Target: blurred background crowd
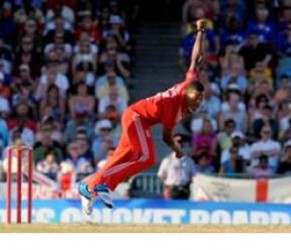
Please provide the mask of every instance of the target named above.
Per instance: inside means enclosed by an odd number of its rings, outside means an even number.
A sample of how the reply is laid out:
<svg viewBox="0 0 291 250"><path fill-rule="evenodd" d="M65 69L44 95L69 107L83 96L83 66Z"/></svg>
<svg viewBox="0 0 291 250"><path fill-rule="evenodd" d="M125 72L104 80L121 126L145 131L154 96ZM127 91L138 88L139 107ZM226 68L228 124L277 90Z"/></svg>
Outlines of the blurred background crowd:
<svg viewBox="0 0 291 250"><path fill-rule="evenodd" d="M91 173L101 166L103 161L116 146L120 133L120 116L127 106L130 99L127 80L131 77L134 56L133 41L130 32L134 29L134 13L125 11L135 8L125 8L121 9L117 1L68 1L58 0L38 1L21 0L17 1L1 1L0 13L0 139L2 159L5 164L5 150L9 145L21 145L33 147L36 170L55 180L59 173L75 172L77 180ZM4 171L7 165L2 164Z"/></svg>
<svg viewBox="0 0 291 250"><path fill-rule="evenodd" d="M0 16L0 138L2 162L5 162L5 150L10 144L33 146L36 170L57 181L61 173L74 173L77 181L100 168L114 150L121 132L120 118L124 110L131 102L131 85L128 80L134 77L135 53L135 42L133 38L138 29L138 14L141 1L33 0L18 0L14 1L1 1ZM181 160L174 159L172 153L162 160L158 174L165 186L188 186L194 173L217 173L224 176L240 174L251 177L270 177L291 172L291 0L186 0L180 5L182 35L181 46L177 51L178 67L185 72L190 62L191 51L195 40L195 20L205 17L208 21L206 36L206 63L201 70L200 79L205 87L205 100L200 110L183 122L185 132L176 136L190 154ZM5 163L1 171L5 174Z"/></svg>

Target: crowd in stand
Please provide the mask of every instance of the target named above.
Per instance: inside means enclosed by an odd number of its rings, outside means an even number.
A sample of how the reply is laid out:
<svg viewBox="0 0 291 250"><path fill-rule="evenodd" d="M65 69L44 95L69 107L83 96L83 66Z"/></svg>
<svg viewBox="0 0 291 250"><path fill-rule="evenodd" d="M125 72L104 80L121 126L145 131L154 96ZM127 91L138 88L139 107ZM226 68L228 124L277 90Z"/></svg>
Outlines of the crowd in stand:
<svg viewBox="0 0 291 250"><path fill-rule="evenodd" d="M67 1L59 0L18 0L14 1L1 1L0 8L0 138L2 162L7 161L5 152L8 146L12 145L33 147L34 151L34 158L36 170L55 180L59 179L61 174L73 174L78 179L91 173L101 167L103 162L116 146L120 133L120 117L130 100L128 81L132 73L133 57L133 46L129 23L133 22L129 15L119 2L114 0L106 1L98 0L94 1L80 0ZM3 164L0 168L0 178L4 179L7 164Z"/></svg>
<svg viewBox="0 0 291 250"><path fill-rule="evenodd" d="M198 167L201 161L204 167L199 168L198 172L214 172L222 174L247 174L254 177L269 177L279 174L284 174L291 171L291 68L291 1L285 0L270 1L266 0L232 0L210 1L187 0L183 7L183 28L184 36L180 49L180 65L186 69L191 57L191 51L195 38L195 21L199 18L206 18L208 23L206 34L206 62L200 71L200 80L205 84L205 99L200 111L185 123L185 127L192 133L192 155Z"/></svg>

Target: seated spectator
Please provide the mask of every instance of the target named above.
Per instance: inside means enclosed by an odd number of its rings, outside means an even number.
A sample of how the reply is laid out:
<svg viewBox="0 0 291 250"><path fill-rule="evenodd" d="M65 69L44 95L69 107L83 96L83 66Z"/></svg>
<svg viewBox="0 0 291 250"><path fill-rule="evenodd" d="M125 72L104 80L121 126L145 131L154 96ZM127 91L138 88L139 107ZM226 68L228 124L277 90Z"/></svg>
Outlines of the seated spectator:
<svg viewBox="0 0 291 250"><path fill-rule="evenodd" d="M244 134L238 131L236 131L231 134L231 144L230 148L226 149L223 150L221 156L221 163L227 162L230 160L231 156L231 151L233 148L237 149L238 153L243 165L242 167L246 167L250 162L251 154L249 145L245 142L245 138L246 139Z"/></svg>
<svg viewBox="0 0 291 250"><path fill-rule="evenodd" d="M47 12L45 17L46 21L50 21L51 20L59 13L64 19L72 24L74 24L75 20L75 15L73 9L71 9L71 7L65 3L67 1L62 0L58 0L56 5L51 8L49 8Z"/></svg>
<svg viewBox="0 0 291 250"><path fill-rule="evenodd" d="M121 75L124 79L128 79L130 76L130 59L128 55L119 51L118 49L119 49L117 42L114 37L108 37L106 40L106 45L105 50L100 56L100 61L99 61L101 70L103 67L104 69L104 64L109 61L112 61L114 65L116 71L118 75Z"/></svg>
<svg viewBox="0 0 291 250"><path fill-rule="evenodd" d="M227 90L230 85L235 85L242 94L245 93L246 90L248 85L248 81L247 78L243 75L239 73L239 68L236 66L234 66L229 72L224 74L221 79L221 86L224 91Z"/></svg>
<svg viewBox="0 0 291 250"><path fill-rule="evenodd" d="M78 147L80 156L84 158L91 163L92 166L94 166L94 157L93 153L91 149L90 140L87 136L87 135L86 131L79 130L77 133L76 138L75 140Z"/></svg>
<svg viewBox="0 0 291 250"><path fill-rule="evenodd" d="M90 42L84 41L81 40L79 50L75 55L73 59L73 70L76 70L78 66L83 63L88 63L92 64L93 69L94 73L97 69L96 60L96 54L91 53L90 48L91 50L91 46Z"/></svg>
<svg viewBox="0 0 291 250"><path fill-rule="evenodd" d="M48 151L46 154L46 155L45 159L37 163L36 168L37 171L41 173L54 180L58 179L57 178L57 175L60 169L60 168L57 162L53 151Z"/></svg>
<svg viewBox="0 0 291 250"><path fill-rule="evenodd" d="M52 116L44 116L38 125L38 129L36 135L36 141L38 142L42 141L42 139L43 133L50 132L50 136L52 140L58 143L60 144L58 145L63 145L64 141L63 135L61 130L61 126L58 121L54 120Z"/></svg>
<svg viewBox="0 0 291 250"><path fill-rule="evenodd" d="M272 74L271 70L264 65L263 64L262 62L257 62L252 70L250 70L249 75L250 86L248 88L251 90L261 83L263 81L267 81L271 86L273 85L273 81Z"/></svg>
<svg viewBox="0 0 291 250"><path fill-rule="evenodd" d="M41 101L39 110L39 114L43 117L44 117L46 109L50 108L52 112L51 115L55 121L56 120L57 120L61 122L64 122L65 118L65 102L61 95L59 90L57 86L51 84L48 88L46 93L47 93Z"/></svg>
<svg viewBox="0 0 291 250"><path fill-rule="evenodd" d="M226 47L224 53L220 55L220 64L222 75L230 75L234 74L238 76L245 75L245 71L244 60L242 56L237 53L237 50L235 46L231 44L227 46Z"/></svg>
<svg viewBox="0 0 291 250"><path fill-rule="evenodd" d="M95 126L95 133L96 137L94 139L92 144L92 148L94 155L95 164L98 164L98 162L106 157L108 151L113 145L112 137L111 133L112 129L112 125L110 121L105 119L103 120L97 121L96 125Z"/></svg>
<svg viewBox="0 0 291 250"><path fill-rule="evenodd" d="M35 162L38 162L44 160L48 151L53 151L56 158L56 161L59 162L63 159L63 151L60 144L52 138L52 131L48 126L44 126L43 128L42 126L38 134L38 141L35 143L34 148L34 158Z"/></svg>
<svg viewBox="0 0 291 250"><path fill-rule="evenodd" d="M224 50L229 44L237 46L239 45L243 42L245 38L245 34L243 30L243 25L242 20L237 19L236 17L232 16L227 19L226 22L225 26L222 26L220 30L220 37L221 49Z"/></svg>
<svg viewBox="0 0 291 250"><path fill-rule="evenodd" d="M213 129L211 123L207 120L203 125L201 132L196 135L194 135L192 142L192 149L193 155L195 158L203 152L207 152L209 157L212 160L209 162L213 163L215 158L216 158L217 142L217 137L215 133L213 133Z"/></svg>
<svg viewBox="0 0 291 250"><path fill-rule="evenodd" d="M219 98L217 97L215 88L213 87L211 83L205 84L204 82L204 99L202 105L207 111L208 114L207 115L213 119L217 119L217 116L220 110L221 106L221 102Z"/></svg>
<svg viewBox="0 0 291 250"><path fill-rule="evenodd" d="M269 15L269 11L266 7L262 7L258 6L255 11L255 20L252 20L248 22L246 31L248 34L253 33L257 33L261 42L268 42L273 40L274 38L274 33L275 23L271 21L270 20Z"/></svg>
<svg viewBox="0 0 291 250"><path fill-rule="evenodd" d="M274 67L274 51L271 45L259 41L259 37L257 33L250 33L248 37L248 40L246 44L242 46L240 50L239 49L239 54L243 57L246 70L249 71L254 68L257 62L262 62L264 66L273 67Z"/></svg>
<svg viewBox="0 0 291 250"><path fill-rule="evenodd" d="M268 160L268 156L263 154L259 156L259 160L258 164L253 167L250 172L251 176L257 178L265 178L272 177L274 173L274 169L270 166Z"/></svg>
<svg viewBox="0 0 291 250"><path fill-rule="evenodd" d="M195 164L195 174L198 173L206 174L210 174L215 172L215 168L210 162L210 158L208 153L206 152L201 152L197 157L197 164Z"/></svg>
<svg viewBox="0 0 291 250"><path fill-rule="evenodd" d="M235 131L236 125L234 120L232 119L227 119L229 120L225 120L223 126L220 130L217 137L218 143L219 148L221 151L229 149L232 145L231 134Z"/></svg>
<svg viewBox="0 0 291 250"><path fill-rule="evenodd" d="M205 122L210 121L211 125L212 125L213 131L217 131L218 127L218 125L216 119L208 116L208 110L206 110L207 107L206 105L206 108L200 108L202 109L198 111L200 112L195 112L195 113L192 118L190 126L191 131L194 135L198 133L201 133L202 129L203 126Z"/></svg>
<svg viewBox="0 0 291 250"><path fill-rule="evenodd" d="M160 165L158 172L158 176L164 185L163 196L166 199L188 199L190 194L189 186L192 180L192 176L194 175L194 163L190 156L186 155L179 159L176 157L174 152L172 152L163 159ZM179 143L183 148L182 137L178 134L174 136L174 140Z"/></svg>
<svg viewBox="0 0 291 250"><path fill-rule="evenodd" d="M221 23L224 24L231 18L235 18L237 20L245 20L246 14L246 6L244 2L245 1L237 0L228 0L226 1L220 1L220 10L219 15Z"/></svg>
<svg viewBox="0 0 291 250"><path fill-rule="evenodd" d="M120 118L122 114L127 107L127 103L125 99L120 96L118 90L117 86L110 86L108 96L106 96L100 99L98 107L98 110L99 114L104 114L107 107L111 105L116 107L117 112Z"/></svg>
<svg viewBox="0 0 291 250"><path fill-rule="evenodd" d="M285 32L277 35L277 48L279 56L284 57L290 57L291 55L291 24L289 23L285 30Z"/></svg>
<svg viewBox="0 0 291 250"><path fill-rule="evenodd" d="M111 75L107 75L108 79L108 81L107 83L100 86L101 87L96 86L95 93L96 98L100 100L104 97L108 96L109 94L109 90L111 86L116 86L118 90L119 95L123 98L124 98L127 103L129 100L129 95L128 91L125 86L120 84L118 86L117 81L117 77L116 73L113 72L109 74Z"/></svg>
<svg viewBox="0 0 291 250"><path fill-rule="evenodd" d="M23 24L30 18L36 20L39 25L43 24L44 22L44 17L42 12L41 9L37 8L35 8L31 1L24 1L23 5L14 13L14 19L17 25L21 26Z"/></svg>
<svg viewBox="0 0 291 250"><path fill-rule="evenodd" d="M222 175L230 176L235 174L239 174L243 173L244 167L243 159L242 158L239 153L239 149L235 147L232 147L229 151L230 155L229 159L226 160L221 163L221 166L219 172Z"/></svg>
<svg viewBox="0 0 291 250"><path fill-rule="evenodd" d="M46 74L45 72L40 78L39 86L39 90L41 94L37 95L40 96L40 99L44 97L44 94L50 85L56 85L59 89L61 96L65 96L67 91L69 87L69 81L67 77L63 74L59 72L58 67L59 66L58 62L54 61L49 61L47 64Z"/></svg>
<svg viewBox="0 0 291 250"><path fill-rule="evenodd" d="M73 170L76 174L81 176L83 177L92 173L93 171L93 169L91 163L85 158L81 156L79 151L78 144L74 141L69 144L67 148L67 157L61 162L61 166L65 163L71 166Z"/></svg>
<svg viewBox="0 0 291 250"><path fill-rule="evenodd" d="M95 74L92 63L88 61L84 61L80 63L79 64L76 69L74 75L74 84L76 85L78 82L83 81L87 84L86 85L90 88L90 90L94 87L95 81Z"/></svg>
<svg viewBox="0 0 291 250"><path fill-rule="evenodd" d="M113 147L111 148L109 148L107 153L107 157L102 160L98 162L97 167L96 166L97 171L103 168L110 157L114 154L115 148Z"/></svg>
<svg viewBox="0 0 291 250"><path fill-rule="evenodd" d="M27 124L24 119L18 119L17 124L17 125L10 129L9 134L9 138L10 146L13 142L13 139L12 139L16 133L18 137L20 137L24 145L28 147L33 147L35 140L35 135L33 130L29 128L26 124Z"/></svg>
<svg viewBox="0 0 291 250"><path fill-rule="evenodd" d="M106 38L110 36L114 36L119 45L121 49L128 50L129 50L129 47L128 47L130 39L129 33L125 30L124 25L124 21L122 17L117 15L111 15L109 19L109 23L110 27L109 29L105 29L102 34L103 38Z"/></svg>
<svg viewBox="0 0 291 250"><path fill-rule="evenodd" d="M77 132L81 130L86 132L88 138L92 138L92 137L94 134L94 123L93 119L89 119L88 115L85 113L80 113L74 118L69 120L65 126L64 135L65 142L69 142L75 140Z"/></svg>
<svg viewBox="0 0 291 250"><path fill-rule="evenodd" d="M57 15L54 16L54 19L46 23L44 30L44 37L46 42L48 43L52 43L57 33L60 34L62 34L64 43L74 44L73 43L74 40L72 32L73 28L72 29L72 24L64 19L62 16L57 14Z"/></svg>
<svg viewBox="0 0 291 250"><path fill-rule="evenodd" d="M100 44L102 36L101 33L101 29L99 26L97 21L93 20L91 13L90 14L83 16L83 18L79 25L79 26L76 31L76 39L79 40L82 35L84 33L88 35L90 39L90 42L98 44Z"/></svg>
<svg viewBox="0 0 291 250"><path fill-rule="evenodd" d="M291 77L290 77L286 75L282 75L279 80L278 84L277 85L277 90L274 97L275 100L278 104L279 106L282 102L287 101L287 100L291 95Z"/></svg>
<svg viewBox="0 0 291 250"><path fill-rule="evenodd" d="M271 127L272 131L273 138L277 138L279 130L279 125L277 121L274 117L273 114L273 110L271 106L267 105L265 105L262 109L262 116L254 120L252 124L252 130L255 137L258 138L260 137L260 133L263 127L263 126L268 125Z"/></svg>
<svg viewBox="0 0 291 250"><path fill-rule="evenodd" d="M69 98L68 104L69 108L70 115L73 119L77 116L80 115L84 115L89 117L93 115L94 113L95 106L95 102L94 97L88 94L88 90L87 86L84 82L80 82L77 86L77 93Z"/></svg>
<svg viewBox="0 0 291 250"><path fill-rule="evenodd" d="M281 148L280 143L272 139L272 131L270 126L268 125L264 125L261 130L261 139L251 145L251 166L253 167L257 165L259 161L259 157L262 155L267 155L269 164L273 170L274 171L276 171L278 166L279 157L281 150Z"/></svg>
<svg viewBox="0 0 291 250"><path fill-rule="evenodd" d="M279 174L290 174L291 172L291 141L287 141L284 146L284 149L283 156L279 164L279 166L277 172Z"/></svg>
<svg viewBox="0 0 291 250"><path fill-rule="evenodd" d="M240 93L236 88L235 90L231 90L227 92L227 99L222 105L221 113L220 113L219 117L219 121L220 127L222 127L225 120L232 119L235 121L236 126L236 130L240 131L245 132L247 127L247 118L245 110L245 105L240 99Z"/></svg>
<svg viewBox="0 0 291 250"><path fill-rule="evenodd" d="M109 77L112 77L110 76L115 75L115 79L116 85L126 86L125 85L124 79L120 76L116 74L115 69L114 62L112 61L108 61L104 63L104 66L105 74L104 74L97 78L95 85L95 92L102 86L107 84L109 81Z"/></svg>

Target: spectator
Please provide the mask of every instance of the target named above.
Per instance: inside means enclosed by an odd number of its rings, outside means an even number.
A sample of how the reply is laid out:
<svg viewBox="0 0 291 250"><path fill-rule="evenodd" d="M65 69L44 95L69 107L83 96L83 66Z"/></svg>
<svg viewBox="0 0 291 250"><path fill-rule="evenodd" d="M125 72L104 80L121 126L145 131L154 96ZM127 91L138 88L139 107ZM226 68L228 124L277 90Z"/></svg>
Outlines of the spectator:
<svg viewBox="0 0 291 250"><path fill-rule="evenodd" d="M100 99L99 104L99 109L98 107L99 114L104 114L107 107L110 106L115 106L116 109L119 116L120 117L125 109L127 108L127 104L126 100L119 95L117 86L110 86L108 96L106 96Z"/></svg>
<svg viewBox="0 0 291 250"><path fill-rule="evenodd" d="M217 138L213 131L211 123L207 120L203 125L201 133L198 134L193 137L192 145L192 149L193 155L195 158L203 152L207 152L211 160L210 162L213 163L217 155L216 156L217 144Z"/></svg>
<svg viewBox="0 0 291 250"><path fill-rule="evenodd" d="M96 98L100 100L101 99L109 95L109 90L111 86L116 86L118 90L119 95L123 98L124 98L127 103L129 100L129 95L127 90L125 86L120 84L118 86L117 82L116 73L113 72L106 76L109 78L107 83L100 86L96 86L95 93Z"/></svg>
<svg viewBox="0 0 291 250"><path fill-rule="evenodd" d="M229 119L233 119L235 122L236 126L236 130L238 130L244 132L246 131L247 123L247 117L245 111L245 105L240 99L240 92L237 89L228 91L227 95L227 99L222 105L221 114L220 112L219 118L220 122L220 126L221 128L225 120Z"/></svg>
<svg viewBox="0 0 291 250"><path fill-rule="evenodd" d="M67 150L67 158L65 158L65 160L61 162L61 168L63 164L71 166L70 167L70 169L72 169L79 177L77 175L77 179L82 178L80 179L85 178L83 177L90 174L94 171L93 170L91 163L85 158L81 156L79 150L78 145L76 142L72 142L68 145Z"/></svg>
<svg viewBox="0 0 291 250"><path fill-rule="evenodd" d="M238 152L238 156L239 156L241 160L243 165L242 167L246 167L250 162L251 154L249 145L245 142L245 138L246 139L244 134L238 131L236 131L231 134L231 147L222 151L221 158L221 163L227 162L231 157L231 149L235 148Z"/></svg>
<svg viewBox="0 0 291 250"><path fill-rule="evenodd" d="M291 172L291 141L287 141L284 146L284 150L282 160L280 162L279 167L277 173L280 174L290 174Z"/></svg>
<svg viewBox="0 0 291 250"><path fill-rule="evenodd" d="M56 160L55 155L53 151L48 151L46 154L46 155L45 159L37 163L36 168L37 171L44 174L45 175L51 179L56 180L57 180L57 175L60 169L60 168Z"/></svg>
<svg viewBox="0 0 291 250"><path fill-rule="evenodd" d="M238 174L242 174L244 169L243 162L243 160L239 153L239 149L234 147L233 147L229 150L230 156L230 158L229 159L222 162L219 173L222 175L230 176L233 175Z"/></svg>
<svg viewBox="0 0 291 250"><path fill-rule="evenodd" d="M195 164L195 174L197 173L210 174L215 172L215 168L210 162L209 154L207 152L203 152L197 156L197 164Z"/></svg>
<svg viewBox="0 0 291 250"><path fill-rule="evenodd" d="M232 119L227 119L229 120L225 120L222 128L217 137L219 148L220 146L220 150L225 150L229 149L232 145L231 136L234 131L236 127L235 121Z"/></svg>
<svg viewBox="0 0 291 250"><path fill-rule="evenodd" d="M271 106L267 105L265 105L262 109L262 116L259 118L255 119L252 125L253 133L256 138L259 138L260 136L260 131L261 131L263 126L265 125L269 125L270 126L272 130L272 134L274 138L277 138L279 128L278 127L278 123L274 117L273 116L273 110Z"/></svg>
<svg viewBox="0 0 291 250"><path fill-rule="evenodd" d="M112 130L112 125L110 121L105 119L98 121L95 126L95 134L96 136L93 141L92 148L94 155L95 164L98 164L98 162L106 157L108 150L114 146L113 144L111 132Z"/></svg>
<svg viewBox="0 0 291 250"><path fill-rule="evenodd" d="M180 159L176 158L175 154L176 153L172 152L163 159L161 163L159 168L158 175L164 185L163 197L166 199L188 199L190 194L189 185L190 187L191 180L194 173L194 162L189 156L185 155ZM178 134L174 136L175 140L183 146L182 140L181 142L182 137Z"/></svg>
<svg viewBox="0 0 291 250"><path fill-rule="evenodd" d="M272 177L274 173L273 170L273 168L269 165L268 160L268 156L266 155L262 155L260 156L259 157L259 161L258 165L255 165L251 170L251 175L256 178L265 178Z"/></svg>
<svg viewBox="0 0 291 250"><path fill-rule="evenodd" d="M251 165L253 167L258 165L258 163L259 157L262 155L266 155L268 158L268 162L273 171L276 171L278 166L279 157L281 149L281 148L280 144L276 141L271 139L272 137L272 131L270 126L268 125L264 125L261 130L261 139L253 144L251 146L251 160L252 158Z"/></svg>
<svg viewBox="0 0 291 250"><path fill-rule="evenodd" d="M96 166L97 171L103 168L110 157L114 154L115 149L116 148L112 147L108 149L107 156L106 158L98 162L97 167Z"/></svg>
<svg viewBox="0 0 291 250"><path fill-rule="evenodd" d="M259 40L258 34L256 33L249 33L247 43L241 47L239 53L244 59L245 67L247 71L249 71L254 68L257 62L262 62L264 66L267 66L274 67L274 53L273 49L270 45L265 43L261 43Z"/></svg>
<svg viewBox="0 0 291 250"><path fill-rule="evenodd" d="M84 82L80 82L77 86L77 93L69 98L69 109L71 117L74 118L77 116L82 115L87 116L89 117L93 115L95 107L95 102L94 97L88 94L87 86Z"/></svg>

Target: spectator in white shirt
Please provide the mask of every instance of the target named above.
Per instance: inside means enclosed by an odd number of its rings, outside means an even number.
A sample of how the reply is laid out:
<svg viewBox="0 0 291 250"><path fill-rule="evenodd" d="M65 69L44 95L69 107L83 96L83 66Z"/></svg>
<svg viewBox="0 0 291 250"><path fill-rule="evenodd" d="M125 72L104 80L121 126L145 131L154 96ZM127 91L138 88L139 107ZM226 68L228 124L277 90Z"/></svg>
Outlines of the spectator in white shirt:
<svg viewBox="0 0 291 250"><path fill-rule="evenodd" d="M109 88L109 92L108 96L106 96L100 99L99 106L99 108L98 109L100 114L104 114L106 110L107 107L111 105L115 106L117 110L119 116L121 116L121 115L127 107L127 103L125 99L121 96L119 95L118 88L115 86L110 86Z"/></svg>
<svg viewBox="0 0 291 250"><path fill-rule="evenodd" d="M251 162L251 166L253 167L259 163L259 157L262 155L267 155L269 164L272 168L275 172L278 166L278 162L281 150L281 146L280 146L279 142L272 140L272 131L270 126L269 125L265 125L262 129L260 135L261 133L261 140L252 144L251 149L251 158L252 158Z"/></svg>
<svg viewBox="0 0 291 250"><path fill-rule="evenodd" d="M192 177L194 174L194 163L191 157L186 155L179 159L176 157L174 152L172 152L162 160L158 173L159 178L160 178L164 185L164 190L163 195L165 199L188 199L190 194L189 187L190 182L191 184ZM176 135L174 138L177 142L181 143L181 139L182 139L180 135Z"/></svg>
<svg viewBox="0 0 291 250"><path fill-rule="evenodd" d="M45 159L37 163L36 168L37 171L41 173L54 180L58 179L57 178L58 170L59 172L60 168L56 160L56 157L54 151L48 151L46 154L46 155Z"/></svg>

